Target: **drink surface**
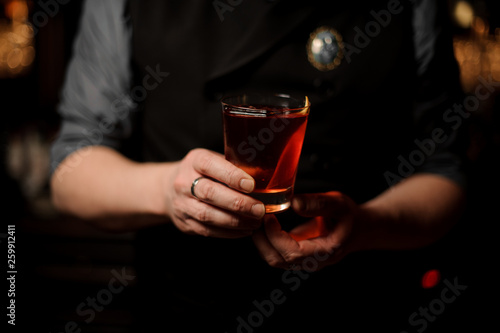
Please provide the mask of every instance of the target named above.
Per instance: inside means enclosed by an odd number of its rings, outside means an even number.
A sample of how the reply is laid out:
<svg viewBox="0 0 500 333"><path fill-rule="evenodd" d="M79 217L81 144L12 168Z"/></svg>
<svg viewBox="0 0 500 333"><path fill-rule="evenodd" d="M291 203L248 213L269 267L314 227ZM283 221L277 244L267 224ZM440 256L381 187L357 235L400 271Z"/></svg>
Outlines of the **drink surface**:
<svg viewBox="0 0 500 333"><path fill-rule="evenodd" d="M226 159L245 171L256 180L255 193L275 193L290 190L293 185L307 123L307 114L301 113L288 113L279 108L259 107L267 112L258 115L250 115L244 112L233 112L229 107L224 110L224 125L225 155Z"/></svg>

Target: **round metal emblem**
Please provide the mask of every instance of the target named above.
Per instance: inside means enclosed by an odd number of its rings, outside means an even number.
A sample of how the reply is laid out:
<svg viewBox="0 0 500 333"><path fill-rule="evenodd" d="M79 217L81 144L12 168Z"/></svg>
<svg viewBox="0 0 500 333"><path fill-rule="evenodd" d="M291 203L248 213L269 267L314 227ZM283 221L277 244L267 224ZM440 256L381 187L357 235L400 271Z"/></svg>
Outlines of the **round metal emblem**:
<svg viewBox="0 0 500 333"><path fill-rule="evenodd" d="M307 53L309 62L317 69L323 71L328 71L333 69L340 64L344 54L344 46L341 35L333 28L322 26L311 33L307 44Z"/></svg>

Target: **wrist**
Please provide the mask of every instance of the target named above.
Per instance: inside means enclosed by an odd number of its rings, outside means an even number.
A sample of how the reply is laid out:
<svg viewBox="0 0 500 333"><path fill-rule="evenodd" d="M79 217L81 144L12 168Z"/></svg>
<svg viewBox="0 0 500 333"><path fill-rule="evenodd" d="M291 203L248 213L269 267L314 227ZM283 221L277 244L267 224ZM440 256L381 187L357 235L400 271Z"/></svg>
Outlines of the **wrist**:
<svg viewBox="0 0 500 333"><path fill-rule="evenodd" d="M389 225L395 225L398 217L394 215L392 211L384 209L384 207L372 202L367 202L360 205L353 228L351 252L355 252L369 250L386 249L388 246L388 236L387 231L391 229Z"/></svg>
<svg viewBox="0 0 500 333"><path fill-rule="evenodd" d="M138 190L137 193L137 197L140 213L151 215L168 216L167 203L168 188L173 185L171 185L170 179L171 171L173 167L172 163L141 163L136 165L133 176L136 182Z"/></svg>

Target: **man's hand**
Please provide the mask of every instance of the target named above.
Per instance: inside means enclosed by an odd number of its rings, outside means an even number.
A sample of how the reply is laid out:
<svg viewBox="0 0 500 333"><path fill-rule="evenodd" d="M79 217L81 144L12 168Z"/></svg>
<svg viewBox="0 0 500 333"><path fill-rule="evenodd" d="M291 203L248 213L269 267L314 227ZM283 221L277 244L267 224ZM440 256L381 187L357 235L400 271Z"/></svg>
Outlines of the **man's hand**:
<svg viewBox="0 0 500 333"><path fill-rule="evenodd" d="M299 214L306 217L312 217L309 221L298 226L289 232L283 231L275 215L267 215L264 220L264 227L253 234L254 242L263 259L267 261L271 266L286 269L305 269L310 270L319 269L339 261L346 253L346 248L353 234L353 227L355 222L359 217L359 207L347 196L338 192L299 195L294 197L292 203L292 208Z"/></svg>
<svg viewBox="0 0 500 333"><path fill-rule="evenodd" d="M223 155L204 149L194 149L181 160L165 186L166 210L170 218L180 231L190 234L197 234L210 237L233 238L248 236L261 225L261 220L265 213L265 208L262 203L245 194L253 190L255 183L252 177L226 160ZM192 182L199 177L204 177L199 180L194 188L195 196L191 193Z"/></svg>
<svg viewBox="0 0 500 333"><path fill-rule="evenodd" d="M319 269L337 262L350 253L365 250L399 250L421 248L438 240L446 234L461 217L465 200L465 191L453 181L441 176L432 174L415 174L372 199L359 205L347 196L338 192L333 192L296 196L291 205L296 212L312 219L288 232L282 230L275 216L265 216L264 228L253 234L253 240L262 257L272 266L287 269L299 269L312 258L316 258L317 262L305 268L310 270L315 267Z"/></svg>

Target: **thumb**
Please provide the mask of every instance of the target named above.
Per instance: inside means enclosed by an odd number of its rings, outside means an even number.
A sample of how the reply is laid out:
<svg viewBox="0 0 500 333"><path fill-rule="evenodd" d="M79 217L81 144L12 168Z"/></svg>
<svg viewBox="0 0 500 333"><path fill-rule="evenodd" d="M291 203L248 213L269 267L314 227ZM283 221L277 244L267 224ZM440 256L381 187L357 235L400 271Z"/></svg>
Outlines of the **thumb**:
<svg viewBox="0 0 500 333"><path fill-rule="evenodd" d="M321 193L316 193L295 195L292 200L292 207L297 214L306 217L322 216L333 217L341 215L348 210L348 197L340 192L332 191L333 192Z"/></svg>

